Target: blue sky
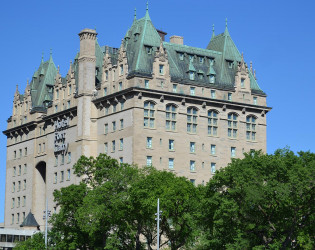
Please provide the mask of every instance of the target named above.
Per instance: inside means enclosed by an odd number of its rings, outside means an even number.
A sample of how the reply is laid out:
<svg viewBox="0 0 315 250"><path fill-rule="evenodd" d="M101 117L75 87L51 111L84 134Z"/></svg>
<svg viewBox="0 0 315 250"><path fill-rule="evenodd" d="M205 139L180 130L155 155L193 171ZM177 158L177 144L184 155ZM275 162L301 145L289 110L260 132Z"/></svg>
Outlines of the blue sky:
<svg viewBox="0 0 315 250"><path fill-rule="evenodd" d="M166 40L173 35L184 36L184 44L202 48L206 48L211 36L212 24L215 24L215 34L223 33L225 25L225 18L228 19L229 32L240 52L244 52L245 62L253 61L253 66L256 70L259 85L268 95L267 104L274 109L267 115L267 151L272 154L275 149L289 146L293 151L308 150L315 151L315 117L314 113L315 75L314 65L315 53L315 40L314 17L315 1L287 1L273 0L255 1L167 0L151 0L148 5L151 19L156 28L164 30L168 33ZM31 79L35 69L40 63L42 52L44 52L44 59L48 60L50 48L52 48L55 65L60 65L61 75L65 75L69 67L69 63L74 57L79 47L78 32L84 28L97 28L99 45L120 46L121 40L132 23L135 6L139 18L145 15L146 1L102 1L90 0L18 1L3 1L0 10L0 46L1 50L0 65L1 80L0 103L1 107L0 118L0 131L6 130L6 119L11 115L13 98L17 83L21 92L24 92L27 79ZM6 152L6 136L0 134L0 222L4 221L4 208Z"/></svg>

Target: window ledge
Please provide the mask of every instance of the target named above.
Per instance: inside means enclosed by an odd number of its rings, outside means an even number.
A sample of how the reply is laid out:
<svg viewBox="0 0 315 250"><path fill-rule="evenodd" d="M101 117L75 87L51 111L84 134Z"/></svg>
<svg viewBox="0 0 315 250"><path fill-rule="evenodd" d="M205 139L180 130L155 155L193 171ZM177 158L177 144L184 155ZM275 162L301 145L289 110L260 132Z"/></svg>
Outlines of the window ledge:
<svg viewBox="0 0 315 250"><path fill-rule="evenodd" d="M197 171L195 170L190 170L190 173L197 173Z"/></svg>
<svg viewBox="0 0 315 250"><path fill-rule="evenodd" d="M210 154L210 156L215 157L219 157L215 154Z"/></svg>
<svg viewBox="0 0 315 250"><path fill-rule="evenodd" d="M169 152L175 152L175 149L169 149Z"/></svg>
<svg viewBox="0 0 315 250"><path fill-rule="evenodd" d="M229 140L238 140L238 138L234 138L228 137Z"/></svg>

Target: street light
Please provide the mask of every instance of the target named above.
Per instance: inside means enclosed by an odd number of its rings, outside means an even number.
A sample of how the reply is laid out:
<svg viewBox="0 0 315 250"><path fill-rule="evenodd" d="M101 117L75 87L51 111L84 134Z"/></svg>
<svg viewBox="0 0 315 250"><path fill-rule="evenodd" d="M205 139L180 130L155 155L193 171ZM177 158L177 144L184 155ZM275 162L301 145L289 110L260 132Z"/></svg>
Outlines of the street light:
<svg viewBox="0 0 315 250"><path fill-rule="evenodd" d="M159 237L159 223L161 219L160 218L161 213L162 215L162 211L160 211L159 206L159 199L158 197L157 204L157 213L154 214L158 217L155 218L156 221L157 219L157 250L159 250L159 244L160 246Z"/></svg>
<svg viewBox="0 0 315 250"><path fill-rule="evenodd" d="M48 222L48 217L52 216L51 215L51 211L49 210L48 209L48 200L46 197L46 209L42 212L44 212L43 218L45 221L45 247L47 250L47 238Z"/></svg>

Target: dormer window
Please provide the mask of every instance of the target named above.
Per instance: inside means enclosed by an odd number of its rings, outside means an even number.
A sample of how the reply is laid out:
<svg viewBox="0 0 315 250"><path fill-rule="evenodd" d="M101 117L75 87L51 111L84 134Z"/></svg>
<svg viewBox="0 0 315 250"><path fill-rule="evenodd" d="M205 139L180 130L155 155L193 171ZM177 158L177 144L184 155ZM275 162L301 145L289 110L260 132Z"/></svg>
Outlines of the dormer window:
<svg viewBox="0 0 315 250"><path fill-rule="evenodd" d="M189 61L192 62L193 62L194 55L193 57L193 55L189 55Z"/></svg>
<svg viewBox="0 0 315 250"><path fill-rule="evenodd" d="M151 54L152 52L152 47L148 46L145 46L145 47L147 54Z"/></svg>
<svg viewBox="0 0 315 250"><path fill-rule="evenodd" d="M203 57L199 57L199 63L203 63L204 62L204 58Z"/></svg>
<svg viewBox="0 0 315 250"><path fill-rule="evenodd" d="M99 67L96 67L95 72L95 76L97 76L99 72Z"/></svg>
<svg viewBox="0 0 315 250"><path fill-rule="evenodd" d="M210 75L209 78L210 83L215 83L215 76L214 75Z"/></svg>
<svg viewBox="0 0 315 250"><path fill-rule="evenodd" d="M210 58L209 59L209 64L212 65L214 64L214 59Z"/></svg>
<svg viewBox="0 0 315 250"><path fill-rule="evenodd" d="M195 76L193 71L189 71L189 78L190 80L194 80L194 78Z"/></svg>
<svg viewBox="0 0 315 250"><path fill-rule="evenodd" d="M134 35L134 42L137 42L139 34L137 33L135 34Z"/></svg>
<svg viewBox="0 0 315 250"><path fill-rule="evenodd" d="M228 65L228 66L231 70L233 66L233 61L227 61Z"/></svg>
<svg viewBox="0 0 315 250"><path fill-rule="evenodd" d="M164 65L159 65L159 71L160 75L163 75L164 73Z"/></svg>
<svg viewBox="0 0 315 250"><path fill-rule="evenodd" d="M179 58L180 60L184 60L184 54L180 52L179 54Z"/></svg>
<svg viewBox="0 0 315 250"><path fill-rule="evenodd" d="M198 74L199 78L199 80L203 80L203 74Z"/></svg>

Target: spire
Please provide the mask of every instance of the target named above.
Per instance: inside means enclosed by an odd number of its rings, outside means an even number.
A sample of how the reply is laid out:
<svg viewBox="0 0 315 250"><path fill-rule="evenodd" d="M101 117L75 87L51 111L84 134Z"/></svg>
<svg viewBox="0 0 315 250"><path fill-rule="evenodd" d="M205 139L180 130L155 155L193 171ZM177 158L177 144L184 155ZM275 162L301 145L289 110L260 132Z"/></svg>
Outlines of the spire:
<svg viewBox="0 0 315 250"><path fill-rule="evenodd" d="M18 85L17 83L16 88L15 94L19 94Z"/></svg>
<svg viewBox="0 0 315 250"><path fill-rule="evenodd" d="M41 64L42 63L44 62L44 52L42 52Z"/></svg>
<svg viewBox="0 0 315 250"><path fill-rule="evenodd" d="M212 28L212 35L211 39L213 39L215 36L215 25L213 23Z"/></svg>
<svg viewBox="0 0 315 250"><path fill-rule="evenodd" d="M134 10L134 18L133 22L135 22L137 20L136 17L136 7Z"/></svg>
<svg viewBox="0 0 315 250"><path fill-rule="evenodd" d="M250 61L250 71L253 73L252 61Z"/></svg>
<svg viewBox="0 0 315 250"><path fill-rule="evenodd" d="M228 25L228 21L226 17L225 24L225 29L224 34L227 36L229 36Z"/></svg>
<svg viewBox="0 0 315 250"><path fill-rule="evenodd" d="M146 11L145 18L146 20L150 20L149 12L148 9L149 11L148 5L148 1L146 4Z"/></svg>

